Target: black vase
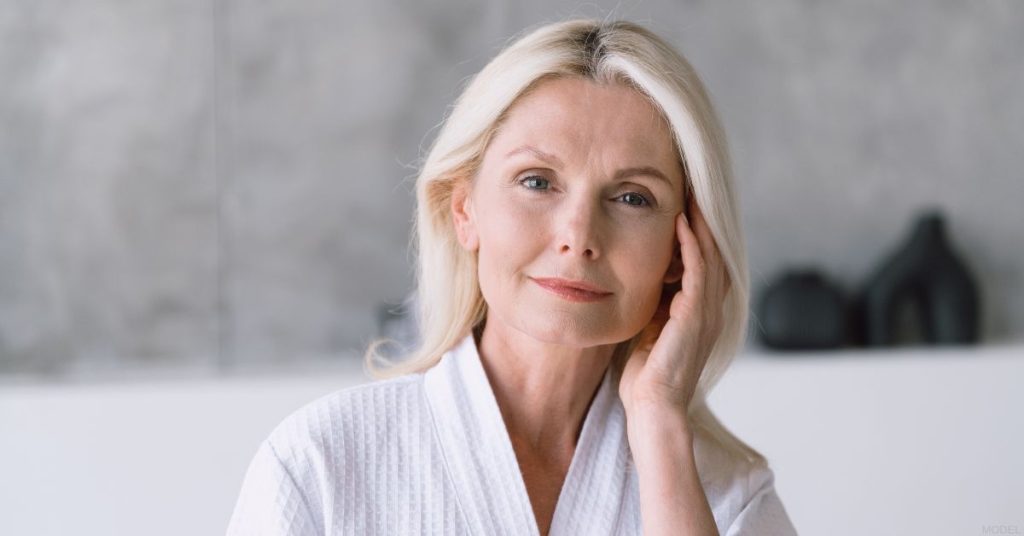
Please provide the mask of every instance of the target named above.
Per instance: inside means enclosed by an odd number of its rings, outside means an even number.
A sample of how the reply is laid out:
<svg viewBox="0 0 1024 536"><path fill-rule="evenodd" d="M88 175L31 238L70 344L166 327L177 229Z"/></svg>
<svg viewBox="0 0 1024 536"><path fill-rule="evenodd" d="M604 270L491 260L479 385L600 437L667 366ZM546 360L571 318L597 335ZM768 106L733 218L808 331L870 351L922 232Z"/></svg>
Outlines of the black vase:
<svg viewBox="0 0 1024 536"><path fill-rule="evenodd" d="M847 339L847 314L844 297L838 287L827 281L823 275L813 269L799 269L784 274L765 289L759 302L758 310L759 332L763 343L770 348L794 350L799 349L823 349L841 347Z"/></svg>
<svg viewBox="0 0 1024 536"><path fill-rule="evenodd" d="M908 341L900 329L901 312L908 313L919 329L920 335L927 344L965 344L977 342L979 334L979 299L977 286L967 267L957 256L948 242L943 215L937 210L929 210L918 217L908 238L901 248L890 255L866 281L859 297L856 309L861 317L862 339L867 346L891 346Z"/></svg>

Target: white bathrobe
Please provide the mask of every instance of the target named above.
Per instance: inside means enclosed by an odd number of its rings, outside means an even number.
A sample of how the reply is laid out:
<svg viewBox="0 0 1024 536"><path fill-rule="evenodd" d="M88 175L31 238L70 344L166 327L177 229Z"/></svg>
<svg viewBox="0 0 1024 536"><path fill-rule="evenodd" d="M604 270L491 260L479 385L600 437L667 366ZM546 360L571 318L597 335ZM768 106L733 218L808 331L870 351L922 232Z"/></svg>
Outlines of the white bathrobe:
<svg viewBox="0 0 1024 536"><path fill-rule="evenodd" d="M539 531L508 433L471 333L428 371L343 389L309 403L282 421L259 447L249 466L227 531L229 535L318 535L411 534L538 535ZM549 535L642 535L637 475L627 440L624 411L609 367L587 414L554 513ZM796 533L774 488L773 473L768 466L737 462L697 434L693 440L698 471L721 535L791 535Z"/></svg>

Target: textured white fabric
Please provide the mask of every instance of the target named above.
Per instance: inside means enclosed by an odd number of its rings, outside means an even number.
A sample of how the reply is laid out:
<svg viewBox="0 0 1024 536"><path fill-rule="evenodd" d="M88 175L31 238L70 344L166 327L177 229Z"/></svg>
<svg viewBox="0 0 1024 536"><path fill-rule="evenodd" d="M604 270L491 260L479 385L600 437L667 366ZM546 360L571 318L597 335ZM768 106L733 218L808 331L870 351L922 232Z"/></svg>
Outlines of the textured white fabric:
<svg viewBox="0 0 1024 536"><path fill-rule="evenodd" d="M515 454L471 333L428 371L340 390L309 403L283 420L260 446L247 471L227 531L228 535L455 534L500 535L535 535L539 533ZM637 476L626 436L625 415L609 368L586 415L574 455L556 506L549 535L642 535ZM721 535L795 535L794 529L776 492L770 467L738 462L697 434L693 440L698 471Z"/></svg>

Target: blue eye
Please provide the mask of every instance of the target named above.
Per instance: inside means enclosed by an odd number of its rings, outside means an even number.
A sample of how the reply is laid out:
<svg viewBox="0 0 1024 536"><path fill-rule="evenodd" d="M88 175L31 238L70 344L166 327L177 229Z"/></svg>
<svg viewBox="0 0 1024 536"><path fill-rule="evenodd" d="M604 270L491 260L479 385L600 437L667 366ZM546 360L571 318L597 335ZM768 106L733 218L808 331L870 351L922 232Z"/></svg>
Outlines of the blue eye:
<svg viewBox="0 0 1024 536"><path fill-rule="evenodd" d="M617 199L621 199L630 197L637 200L634 202L627 201L626 204L633 207L642 208L650 207L651 203L643 196L635 192L629 192L618 197ZM532 190L541 191L546 190L546 186L542 188L530 186L531 183L535 185L539 182L546 185L548 180L536 175L532 175L523 178L518 181L519 185L524 185L527 189Z"/></svg>
<svg viewBox="0 0 1024 536"><path fill-rule="evenodd" d="M651 204L646 198L641 195L634 192L630 192L620 196L620 199L629 196L633 196L640 200L639 204L627 202L628 205L635 206L640 208L650 206Z"/></svg>
<svg viewBox="0 0 1024 536"><path fill-rule="evenodd" d="M541 177L537 176L528 176L519 181L520 184L523 184L529 181L537 180L542 181L546 183L548 181L547 180ZM529 189L535 189L528 186L526 187Z"/></svg>

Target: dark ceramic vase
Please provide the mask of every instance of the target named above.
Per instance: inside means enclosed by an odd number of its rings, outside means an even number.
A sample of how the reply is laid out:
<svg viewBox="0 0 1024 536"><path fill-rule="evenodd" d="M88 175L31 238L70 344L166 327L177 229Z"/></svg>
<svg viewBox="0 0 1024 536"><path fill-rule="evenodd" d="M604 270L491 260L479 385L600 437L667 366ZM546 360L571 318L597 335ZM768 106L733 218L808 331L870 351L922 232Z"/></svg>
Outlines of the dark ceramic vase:
<svg viewBox="0 0 1024 536"><path fill-rule="evenodd" d="M857 307L863 341L867 346L890 346L909 341L899 329L901 311L908 311L919 327L920 335L928 344L964 344L977 342L979 334L979 299L977 286L967 267L957 256L948 242L943 216L938 210L930 210L918 217L906 242L886 259L867 280L858 299Z"/></svg>
<svg viewBox="0 0 1024 536"><path fill-rule="evenodd" d="M766 288L759 303L757 320L760 326L761 341L770 348L783 349L823 349L841 347L846 341L847 316L844 297L836 286L828 282L822 274L809 268L785 273Z"/></svg>

